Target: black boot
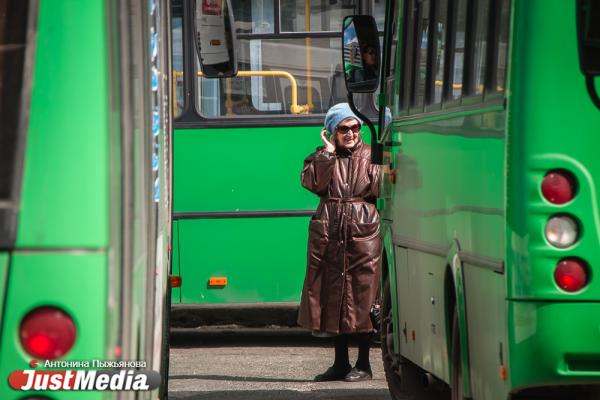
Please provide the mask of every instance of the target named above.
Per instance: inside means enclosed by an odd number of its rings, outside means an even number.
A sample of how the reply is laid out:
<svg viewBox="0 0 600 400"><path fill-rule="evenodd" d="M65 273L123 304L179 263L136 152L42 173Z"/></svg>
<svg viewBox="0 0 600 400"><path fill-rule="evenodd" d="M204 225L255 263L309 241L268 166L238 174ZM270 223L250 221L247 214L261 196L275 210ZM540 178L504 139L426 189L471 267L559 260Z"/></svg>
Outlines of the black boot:
<svg viewBox="0 0 600 400"><path fill-rule="evenodd" d="M352 369L350 365L346 367L338 367L334 365L326 370L324 373L315 376L314 381L317 382L334 381L338 381L345 380L347 376Z"/></svg>

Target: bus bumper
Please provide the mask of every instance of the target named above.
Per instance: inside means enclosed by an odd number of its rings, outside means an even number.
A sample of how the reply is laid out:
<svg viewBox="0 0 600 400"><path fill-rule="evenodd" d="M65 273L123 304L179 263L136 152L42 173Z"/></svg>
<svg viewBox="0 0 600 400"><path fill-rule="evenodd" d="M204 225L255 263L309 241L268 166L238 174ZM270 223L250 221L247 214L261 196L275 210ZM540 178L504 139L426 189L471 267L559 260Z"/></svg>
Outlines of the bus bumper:
<svg viewBox="0 0 600 400"><path fill-rule="evenodd" d="M600 303L584 302L552 302L508 301L509 321L509 363L508 368L513 391L518 391L526 388L561 385L600 384Z"/></svg>

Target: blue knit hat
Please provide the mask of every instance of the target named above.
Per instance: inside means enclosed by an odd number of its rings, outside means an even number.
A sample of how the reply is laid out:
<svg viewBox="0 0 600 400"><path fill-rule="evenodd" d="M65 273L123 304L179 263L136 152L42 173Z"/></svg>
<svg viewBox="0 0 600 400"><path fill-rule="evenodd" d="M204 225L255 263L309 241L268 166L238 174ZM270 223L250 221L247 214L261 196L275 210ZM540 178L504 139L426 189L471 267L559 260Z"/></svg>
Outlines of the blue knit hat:
<svg viewBox="0 0 600 400"><path fill-rule="evenodd" d="M327 113L325 119L324 124L327 129L329 133L334 134L337 126L344 120L351 117L355 118L362 126L362 121L352 111L347 103L338 103L330 108Z"/></svg>

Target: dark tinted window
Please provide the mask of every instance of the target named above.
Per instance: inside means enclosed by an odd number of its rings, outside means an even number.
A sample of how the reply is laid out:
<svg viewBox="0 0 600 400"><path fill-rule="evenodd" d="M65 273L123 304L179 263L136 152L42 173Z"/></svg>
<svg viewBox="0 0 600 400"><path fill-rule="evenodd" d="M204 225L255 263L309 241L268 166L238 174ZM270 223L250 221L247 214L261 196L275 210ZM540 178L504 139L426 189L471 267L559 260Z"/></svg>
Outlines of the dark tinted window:
<svg viewBox="0 0 600 400"><path fill-rule="evenodd" d="M0 201L10 199L13 191L17 156L16 151L20 114L20 107L21 89L23 82L23 71L25 56L25 49L27 26L28 1L20 1L0 0L0 126Z"/></svg>
<svg viewBox="0 0 600 400"><path fill-rule="evenodd" d="M23 106L25 101L24 83L28 83L29 76L24 76L26 65L28 23L29 3L25 1L0 0L0 248L10 248L14 242L16 230L16 219L18 210L20 182L22 167L23 136L26 130Z"/></svg>

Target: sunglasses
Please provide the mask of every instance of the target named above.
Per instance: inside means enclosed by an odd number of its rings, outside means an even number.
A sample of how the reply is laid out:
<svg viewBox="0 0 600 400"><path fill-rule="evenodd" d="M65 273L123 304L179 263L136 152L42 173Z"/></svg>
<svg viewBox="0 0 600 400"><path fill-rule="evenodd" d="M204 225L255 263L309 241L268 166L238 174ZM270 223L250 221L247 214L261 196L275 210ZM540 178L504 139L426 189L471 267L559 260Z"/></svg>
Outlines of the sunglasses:
<svg viewBox="0 0 600 400"><path fill-rule="evenodd" d="M355 124L351 126L339 126L337 127L337 131L341 133L346 133L350 131L351 130L354 132L360 132L360 128L361 128L360 124Z"/></svg>

